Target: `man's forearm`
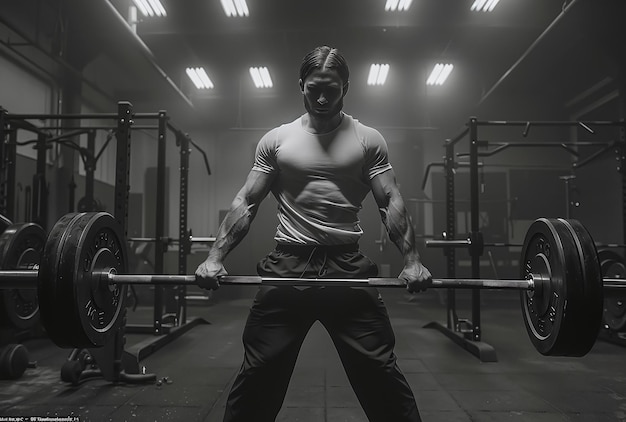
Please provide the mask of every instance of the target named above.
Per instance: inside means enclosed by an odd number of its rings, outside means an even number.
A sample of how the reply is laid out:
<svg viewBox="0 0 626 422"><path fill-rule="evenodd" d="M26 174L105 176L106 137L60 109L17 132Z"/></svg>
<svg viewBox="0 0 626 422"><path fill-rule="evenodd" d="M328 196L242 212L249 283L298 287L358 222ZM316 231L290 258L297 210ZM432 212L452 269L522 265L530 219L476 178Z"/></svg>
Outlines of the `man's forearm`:
<svg viewBox="0 0 626 422"><path fill-rule="evenodd" d="M214 243L209 253L209 257L223 261L232 250L247 234L255 214L252 208L243 200L237 197L220 226Z"/></svg>
<svg viewBox="0 0 626 422"><path fill-rule="evenodd" d="M383 223L386 228L391 241L398 247L404 258L405 264L407 264L420 261L420 257L418 252L413 228L411 220L402 200L398 198L390 199L387 207L380 209Z"/></svg>

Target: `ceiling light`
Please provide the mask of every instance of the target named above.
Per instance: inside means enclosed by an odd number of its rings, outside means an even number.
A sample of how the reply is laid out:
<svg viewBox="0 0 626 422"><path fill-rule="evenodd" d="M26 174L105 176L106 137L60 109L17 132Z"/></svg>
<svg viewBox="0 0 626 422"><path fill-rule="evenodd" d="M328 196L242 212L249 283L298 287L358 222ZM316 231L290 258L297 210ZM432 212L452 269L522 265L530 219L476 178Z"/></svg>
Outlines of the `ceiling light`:
<svg viewBox="0 0 626 422"><path fill-rule="evenodd" d="M474 2L471 7L471 11L476 11L491 12L495 7L498 4L499 0L474 0Z"/></svg>
<svg viewBox="0 0 626 422"><path fill-rule="evenodd" d="M186 73L195 85L197 89L213 89L214 85L208 76L204 68L200 67L192 68L190 67L186 69Z"/></svg>
<svg viewBox="0 0 626 422"><path fill-rule="evenodd" d="M271 88L273 85L273 83L268 70L267 67L250 67L249 71L252 79L257 89L258 88Z"/></svg>
<svg viewBox="0 0 626 422"><path fill-rule="evenodd" d="M151 17L155 16L164 17L167 15L166 11L162 5L159 0L132 0L144 16L148 16Z"/></svg>
<svg viewBox="0 0 626 422"><path fill-rule="evenodd" d="M389 69L389 64L373 64L370 66L370 70L367 82L368 85L384 85L386 80Z"/></svg>
<svg viewBox="0 0 626 422"><path fill-rule="evenodd" d="M249 15L249 10L247 5L246 0L221 0L222 6L226 15L230 17L233 16L239 16L241 17Z"/></svg>
<svg viewBox="0 0 626 422"><path fill-rule="evenodd" d="M386 3L385 10L388 11L404 11L408 10L412 2L412 0L387 0Z"/></svg>
<svg viewBox="0 0 626 422"><path fill-rule="evenodd" d="M430 75L427 80L427 85L442 85L448 77L453 69L454 66L451 64L445 64L437 63L434 67Z"/></svg>

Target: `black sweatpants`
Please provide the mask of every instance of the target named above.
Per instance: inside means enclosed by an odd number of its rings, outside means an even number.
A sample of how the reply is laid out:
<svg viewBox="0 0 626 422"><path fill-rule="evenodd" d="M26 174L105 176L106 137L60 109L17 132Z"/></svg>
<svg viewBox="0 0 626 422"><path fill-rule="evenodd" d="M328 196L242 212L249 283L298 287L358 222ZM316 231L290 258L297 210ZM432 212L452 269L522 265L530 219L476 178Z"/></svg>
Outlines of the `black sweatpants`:
<svg viewBox="0 0 626 422"><path fill-rule="evenodd" d="M397 365L394 351L395 339L386 308L378 291L374 288L320 287L313 280L310 287L283 287L261 286L254 300L243 334L244 360L228 398L224 422L273 422L281 408L302 343L314 322L319 321L327 330L337 350L349 380L370 422L415 422L421 420L412 391ZM267 277L328 278L362 278L375 277L378 272L377 266L360 252L357 244L327 247L299 247L277 245L276 249L258 263L258 274Z"/></svg>

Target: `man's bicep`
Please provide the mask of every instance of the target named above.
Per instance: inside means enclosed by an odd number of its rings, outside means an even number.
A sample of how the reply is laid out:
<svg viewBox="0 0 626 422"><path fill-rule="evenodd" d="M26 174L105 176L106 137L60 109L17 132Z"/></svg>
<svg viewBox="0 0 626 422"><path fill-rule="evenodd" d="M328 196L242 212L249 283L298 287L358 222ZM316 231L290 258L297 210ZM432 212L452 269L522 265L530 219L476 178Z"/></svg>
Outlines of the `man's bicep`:
<svg viewBox="0 0 626 422"><path fill-rule="evenodd" d="M395 175L392 168L373 177L370 182L373 196L379 208L384 208L388 207L390 200L398 191Z"/></svg>
<svg viewBox="0 0 626 422"><path fill-rule="evenodd" d="M275 178L275 174L255 170L251 170L247 177L245 184L240 191L238 196L241 196L250 205L256 205L260 204L269 192Z"/></svg>

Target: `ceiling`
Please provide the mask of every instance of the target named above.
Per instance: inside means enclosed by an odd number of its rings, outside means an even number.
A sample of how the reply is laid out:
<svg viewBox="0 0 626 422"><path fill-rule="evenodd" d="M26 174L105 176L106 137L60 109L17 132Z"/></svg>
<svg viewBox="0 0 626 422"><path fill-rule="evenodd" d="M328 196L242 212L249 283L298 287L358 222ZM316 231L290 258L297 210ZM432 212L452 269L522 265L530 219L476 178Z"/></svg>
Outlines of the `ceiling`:
<svg viewBox="0 0 626 422"><path fill-rule="evenodd" d="M169 15L165 18L139 21L135 35L125 23L130 0L18 0L14 0L0 10L1 24L22 31L41 42L45 33L51 40L42 50L54 51L54 37L63 34L75 58L69 64L84 66L85 87L111 99L127 99L146 108L169 110L186 125L234 126L257 126L278 110L292 110L301 104L297 83L300 58L314 46L325 44L340 48L351 66L351 104L379 117L378 125L425 126L459 116L468 116L484 107L508 100L533 99L534 103L557 108L561 114L582 93L593 96L593 87L623 84L626 0L502 0L492 13L470 12L471 0L414 0L409 12L384 12L384 0L248 0L250 16L243 18L226 17L218 0L161 0ZM456 64L448 84L435 90L423 84L434 62L444 60ZM204 66L217 88L200 94L185 77L186 66ZM263 92L254 90L247 72L248 66L268 66L275 86ZM385 87L371 88L365 84L370 63L390 63L389 81Z"/></svg>

